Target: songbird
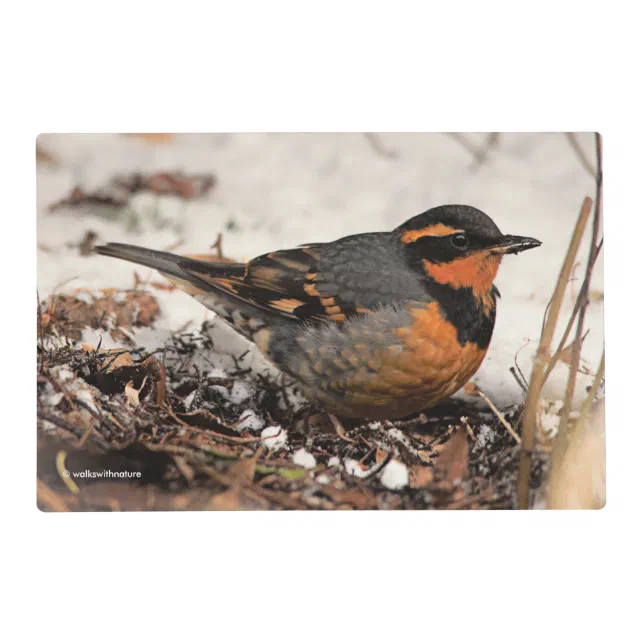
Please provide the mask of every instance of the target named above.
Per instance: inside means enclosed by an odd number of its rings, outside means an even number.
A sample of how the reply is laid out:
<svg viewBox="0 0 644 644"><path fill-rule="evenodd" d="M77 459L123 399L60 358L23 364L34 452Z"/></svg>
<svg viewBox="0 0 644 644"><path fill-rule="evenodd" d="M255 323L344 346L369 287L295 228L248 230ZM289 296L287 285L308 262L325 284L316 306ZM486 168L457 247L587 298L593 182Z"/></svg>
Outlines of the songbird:
<svg viewBox="0 0 644 644"><path fill-rule="evenodd" d="M534 238L502 234L491 218L476 208L463 205L444 205L415 216L392 231L356 234L326 243L314 243L262 255L245 263L214 263L129 245L112 243L95 248L99 254L119 258L159 270L169 280L193 296L256 346L277 368L294 379L310 402L326 411L337 424L337 416L380 420L400 418L433 406L459 390L477 372L488 350L493 331L499 292L493 283L503 257L542 245Z"/></svg>

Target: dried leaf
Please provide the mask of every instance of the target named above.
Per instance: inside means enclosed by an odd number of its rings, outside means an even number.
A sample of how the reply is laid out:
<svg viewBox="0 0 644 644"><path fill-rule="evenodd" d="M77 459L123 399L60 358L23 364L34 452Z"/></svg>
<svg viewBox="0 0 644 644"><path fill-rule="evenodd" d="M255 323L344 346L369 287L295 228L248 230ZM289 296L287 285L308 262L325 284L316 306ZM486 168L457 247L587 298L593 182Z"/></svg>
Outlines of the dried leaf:
<svg viewBox="0 0 644 644"><path fill-rule="evenodd" d="M48 327L54 327L60 335L76 341L81 340L84 330L88 328L109 332L113 340L129 344L133 342L129 332L132 327L150 326L160 313L156 297L150 293L135 290L119 291L115 289L103 289L94 292L77 288L74 295L56 295L53 302L47 301L42 304L42 308L48 311L49 318L46 325L43 318L43 326L46 333L53 333L53 329Z"/></svg>
<svg viewBox="0 0 644 644"><path fill-rule="evenodd" d="M561 351L560 360L569 366L572 364L572 360L574 341L573 341ZM588 330L581 339L581 344L583 349L583 344L587 336L588 336L589 330Z"/></svg>
<svg viewBox="0 0 644 644"><path fill-rule="evenodd" d="M156 402L158 405L162 405L166 397L167 390L166 383L166 374L165 367L154 356L150 356L140 364L154 380L156 387Z"/></svg>
<svg viewBox="0 0 644 644"><path fill-rule="evenodd" d="M467 478L469 466L468 443L467 433L464 429L460 429L452 435L435 461L435 470L437 475L441 478L453 484L458 480L463 480Z"/></svg>
<svg viewBox="0 0 644 644"><path fill-rule="evenodd" d="M187 199L193 199L203 196L215 186L216 180L214 174L188 175L181 172L159 173L146 175L138 173L115 177L105 186L100 188L93 192L86 192L79 186L74 187L68 197L49 205L49 211L53 212L64 207L70 208L82 206L105 206L115 208L122 208L128 205L130 199L134 194L145 191L160 195L172 195Z"/></svg>
<svg viewBox="0 0 644 644"><path fill-rule="evenodd" d="M259 452L254 456L247 459L243 459L236 462L229 468L228 473L237 485L243 486L252 484L254 477Z"/></svg>
<svg viewBox="0 0 644 644"><path fill-rule="evenodd" d="M132 356L129 351L122 349L115 349L103 349L99 350L98 355L106 359L102 363L108 365L104 373L109 373L123 366L133 366L134 362ZM97 350L97 346L88 344L82 344L81 348L89 352L94 352Z"/></svg>
<svg viewBox="0 0 644 644"><path fill-rule="evenodd" d="M386 449L382 449L379 445L376 450L375 459L376 465L380 465L389 455L389 453Z"/></svg>
<svg viewBox="0 0 644 644"><path fill-rule="evenodd" d="M240 489L238 486L234 486L222 493L213 496L208 505L208 509L228 511L238 510L240 507Z"/></svg>
<svg viewBox="0 0 644 644"><path fill-rule="evenodd" d="M320 490L336 503L349 504L359 509L367 509L375 507L375 499L362 491L357 489L339 489L332 485L321 485Z"/></svg>
<svg viewBox="0 0 644 644"><path fill-rule="evenodd" d="M409 468L410 473L409 476L409 485L413 488L421 488L426 487L434 481L434 473L431 468L418 465L414 465Z"/></svg>
<svg viewBox="0 0 644 644"><path fill-rule="evenodd" d="M146 375L141 386L139 389L134 388L134 384L132 380L126 383L124 392L128 402L131 406L136 407L140 404L139 395L144 387L148 377Z"/></svg>

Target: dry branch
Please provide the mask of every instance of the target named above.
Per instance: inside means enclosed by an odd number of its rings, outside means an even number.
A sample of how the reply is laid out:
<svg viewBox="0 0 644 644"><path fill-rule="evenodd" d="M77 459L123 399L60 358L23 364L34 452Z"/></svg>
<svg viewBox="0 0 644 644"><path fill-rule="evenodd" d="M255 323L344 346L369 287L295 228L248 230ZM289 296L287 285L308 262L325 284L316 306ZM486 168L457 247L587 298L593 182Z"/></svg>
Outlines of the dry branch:
<svg viewBox="0 0 644 644"><path fill-rule="evenodd" d="M535 433L537 418L537 409L540 395L544 380L544 375L557 322L568 282L591 211L593 201L587 196L583 203L559 277L549 306L547 320L544 326L534 364L523 417L523 429L517 489L518 505L519 509L528 509L529 503L530 476L532 461L532 455L535 444Z"/></svg>
<svg viewBox="0 0 644 644"><path fill-rule="evenodd" d="M579 295L581 302L577 324L576 336L572 346L569 376L560 420L559 435L565 434L568 426L568 419L572 407L576 381L581 355L585 317L589 301L588 297L590 281L597 250L597 242L599 235L602 194L602 152L600 135L596 133L597 169L596 194L594 211L591 243L588 257L584 282Z"/></svg>

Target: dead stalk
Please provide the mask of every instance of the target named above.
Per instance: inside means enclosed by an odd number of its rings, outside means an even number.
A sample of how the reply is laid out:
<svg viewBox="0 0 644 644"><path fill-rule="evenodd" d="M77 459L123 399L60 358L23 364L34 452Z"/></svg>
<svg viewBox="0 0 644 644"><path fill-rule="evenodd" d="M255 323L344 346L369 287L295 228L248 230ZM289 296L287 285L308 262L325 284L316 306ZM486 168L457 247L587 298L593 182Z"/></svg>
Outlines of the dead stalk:
<svg viewBox="0 0 644 644"><path fill-rule="evenodd" d="M517 444L521 444L521 439L518 435L514 429L497 408L486 394L479 390L477 391L478 395L484 399L487 403L493 412L501 422L507 430L517 443Z"/></svg>
<svg viewBox="0 0 644 644"><path fill-rule="evenodd" d="M519 509L528 509L529 503L529 487L532 458L535 442L535 435L537 410L540 394L544 380L544 375L556 326L570 275L590 214L593 202L591 198L585 197L571 240L567 254L562 267L548 311L548 316L541 337L535 360L523 416L523 426L517 490Z"/></svg>
<svg viewBox="0 0 644 644"><path fill-rule="evenodd" d="M555 353L546 370L544 377L544 385L552 372L565 348L569 336L580 309L584 300L584 292L589 290L590 278L591 274L587 274L578 296L566 328ZM591 265L591 271L603 245L603 238L597 245L593 253Z"/></svg>
<svg viewBox="0 0 644 644"><path fill-rule="evenodd" d="M584 282L579 295L581 302L577 324L576 336L573 344L569 375L563 407L561 413L558 436L563 436L567 431L569 415L572 408L577 374L581 357L582 340L584 329L585 316L589 302L588 298L590 282L599 233L602 195L602 152L600 135L596 133L597 167L596 198L595 202L591 243L588 257Z"/></svg>

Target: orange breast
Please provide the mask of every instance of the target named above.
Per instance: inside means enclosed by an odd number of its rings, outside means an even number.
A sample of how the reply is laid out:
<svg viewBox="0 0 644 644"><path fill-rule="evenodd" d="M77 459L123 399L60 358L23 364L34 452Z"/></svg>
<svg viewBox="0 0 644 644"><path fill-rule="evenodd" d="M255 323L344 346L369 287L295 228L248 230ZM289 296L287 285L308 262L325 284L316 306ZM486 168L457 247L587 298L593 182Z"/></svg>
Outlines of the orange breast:
<svg viewBox="0 0 644 644"><path fill-rule="evenodd" d="M458 342L456 328L446 320L436 301L428 305L410 309L413 321L409 327L402 327L394 330L394 336L399 340L399 344L379 348L369 362L370 372L367 378L364 370L343 385L347 388L347 400L350 404L384 406L397 411L398 415L406 415L433 405L450 396L463 386L477 372L487 351L468 341L464 346Z"/></svg>

